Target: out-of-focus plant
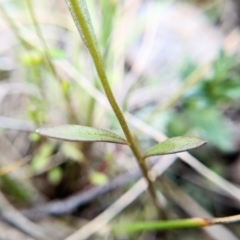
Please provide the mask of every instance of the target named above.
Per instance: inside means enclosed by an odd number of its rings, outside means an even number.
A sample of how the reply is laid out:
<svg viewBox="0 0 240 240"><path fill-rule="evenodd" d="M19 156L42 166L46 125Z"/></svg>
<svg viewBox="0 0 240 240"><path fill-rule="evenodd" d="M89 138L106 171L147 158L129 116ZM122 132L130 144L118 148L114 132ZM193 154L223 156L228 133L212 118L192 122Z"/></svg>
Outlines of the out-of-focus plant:
<svg viewBox="0 0 240 240"><path fill-rule="evenodd" d="M228 56L221 52L218 58L213 63L211 72L207 78L203 79L197 84L187 91L179 102L177 108L171 111L171 117L167 125L168 132L170 136L183 135L193 130L212 144L220 149L224 151L228 151L232 149L231 137L231 133L227 125L227 120L223 113L225 109L236 104L240 97L240 84L239 86L240 76L239 65L240 63L236 56ZM186 64L186 66L182 72L182 79L185 79L195 67L193 64ZM178 118L178 121L173 120Z"/></svg>

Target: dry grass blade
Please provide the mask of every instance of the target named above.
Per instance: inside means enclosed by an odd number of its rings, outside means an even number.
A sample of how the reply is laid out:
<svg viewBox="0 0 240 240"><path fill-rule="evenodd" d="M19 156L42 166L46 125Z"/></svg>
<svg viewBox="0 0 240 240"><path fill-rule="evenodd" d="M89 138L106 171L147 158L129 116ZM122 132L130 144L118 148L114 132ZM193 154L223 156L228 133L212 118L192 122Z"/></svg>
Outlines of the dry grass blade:
<svg viewBox="0 0 240 240"><path fill-rule="evenodd" d="M0 177L11 172L15 170L21 166L25 165L30 159L28 158L24 159L23 159L12 163L7 165L0 168Z"/></svg>
<svg viewBox="0 0 240 240"><path fill-rule="evenodd" d="M12 118L1 116L0 117L0 127L5 129L9 129L21 131L27 131L32 132L34 129L34 125L33 123L29 121L19 120Z"/></svg>
<svg viewBox="0 0 240 240"><path fill-rule="evenodd" d="M12 225L35 239L40 240L48 240L52 239L53 240L53 238L51 238L38 226L32 222L27 219L16 210L7 200L1 192L0 193L0 215L3 220Z"/></svg>
<svg viewBox="0 0 240 240"><path fill-rule="evenodd" d="M17 229L13 227L8 225L8 224L4 222L0 222L0 239L3 240L11 239L24 240L34 240L33 238L23 233Z"/></svg>
<svg viewBox="0 0 240 240"><path fill-rule="evenodd" d="M214 172L205 166L189 153L181 153L177 155L183 160L181 161L183 161L192 167L196 171L207 179L216 184L217 187L225 191L228 195L237 200L240 201L240 189L236 186L218 175Z"/></svg>

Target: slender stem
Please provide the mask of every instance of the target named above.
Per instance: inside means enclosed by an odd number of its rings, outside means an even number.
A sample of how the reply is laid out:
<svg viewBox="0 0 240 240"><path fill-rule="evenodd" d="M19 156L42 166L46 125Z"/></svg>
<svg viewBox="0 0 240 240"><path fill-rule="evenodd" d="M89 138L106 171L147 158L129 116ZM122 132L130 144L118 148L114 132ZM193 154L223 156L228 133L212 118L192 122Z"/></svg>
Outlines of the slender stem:
<svg viewBox="0 0 240 240"><path fill-rule="evenodd" d="M91 96L90 97L89 102L88 104L86 117L85 124L86 126L90 126L92 125L93 115L94 113L96 100ZM94 87L98 88L97 87L97 79L94 79Z"/></svg>
<svg viewBox="0 0 240 240"><path fill-rule="evenodd" d="M121 225L114 227L113 228L113 233L117 234L122 232L126 233L130 233L146 231L155 231L153 230L162 231L178 229L192 228L201 227L205 227L220 224L228 224L238 222L240 222L240 215L234 215L236 216L231 216L219 218L206 219L202 218L198 218L182 219L178 220L160 221L136 222L132 224L125 225Z"/></svg>
<svg viewBox="0 0 240 240"><path fill-rule="evenodd" d="M126 121L120 108L117 103L110 87L107 79L103 62L101 55L98 49L97 42L93 30L87 8L86 4L84 0L66 0L67 3L79 32L91 55L99 77L109 102L121 126L127 140L131 149L137 160L140 168L141 168L142 172L148 183L149 191L157 207L160 207L157 198L153 184L149 178L147 168L143 158L140 151L138 147L134 141Z"/></svg>
<svg viewBox="0 0 240 240"><path fill-rule="evenodd" d="M130 233L146 231L155 231L153 230L163 231L177 229L193 228L207 226L207 222L204 219L200 218L194 218L190 219L171 220L167 221L160 221L136 222L131 224L125 225L121 225L114 227L113 228L113 233L117 234L120 233Z"/></svg>
<svg viewBox="0 0 240 240"><path fill-rule="evenodd" d="M41 42L43 48L43 52L47 61L48 64L53 75L58 81L60 83L61 86L62 81L62 80L59 76L52 62L51 57L48 51L48 47L45 41L40 28L36 17L34 12L31 0L26 0L27 4L29 9L30 15L34 24L36 32ZM73 122L75 123L77 122L77 118L73 109L70 103L70 97L68 93L67 94L62 90L63 96L65 100L66 106L67 112L68 110L68 115ZM61 87L60 85L61 89L62 89L62 85Z"/></svg>

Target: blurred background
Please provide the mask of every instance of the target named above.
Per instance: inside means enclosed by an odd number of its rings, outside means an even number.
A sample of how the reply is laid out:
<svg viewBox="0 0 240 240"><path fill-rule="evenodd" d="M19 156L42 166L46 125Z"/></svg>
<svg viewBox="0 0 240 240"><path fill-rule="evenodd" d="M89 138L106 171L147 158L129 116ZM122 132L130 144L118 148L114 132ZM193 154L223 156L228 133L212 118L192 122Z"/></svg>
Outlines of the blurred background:
<svg viewBox="0 0 240 240"><path fill-rule="evenodd" d="M70 239L123 239L156 240L164 238L156 231L130 235L112 236L108 230L113 224L126 223L130 225L136 221L147 221L159 219L148 193L142 188L139 193L131 192L141 175L135 160L127 147L108 143L87 143L79 144L47 139L34 133L38 126L64 124L78 124L111 130L123 136L120 126L105 97L90 56L80 38L64 0L17 0L0 0L0 221L0 239L20 240L25 239L65 239L79 229L88 233L88 237L74 237ZM169 219L197 217L217 217L238 214L240 210L240 105L240 0L88 0L87 4L104 61L108 78L113 91L140 146L142 151L163 139L164 134L169 137L185 135L200 137L209 141L207 145L182 158L175 156L149 159L149 168L157 162L161 179L156 179L156 186ZM224 239L240 239L240 225L236 223L231 225L169 232L166 239ZM115 210L114 218L91 225L99 214L109 209L114 209L113 203L122 198L127 191L135 196L131 201L120 201L122 209L119 213Z"/></svg>

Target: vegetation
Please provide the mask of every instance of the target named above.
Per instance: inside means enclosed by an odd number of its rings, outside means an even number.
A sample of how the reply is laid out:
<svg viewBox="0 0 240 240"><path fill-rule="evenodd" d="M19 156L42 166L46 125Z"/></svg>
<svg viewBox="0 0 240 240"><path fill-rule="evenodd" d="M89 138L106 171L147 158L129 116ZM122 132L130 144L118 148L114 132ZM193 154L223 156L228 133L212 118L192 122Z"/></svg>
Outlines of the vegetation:
<svg viewBox="0 0 240 240"><path fill-rule="evenodd" d="M237 104L240 94L238 67L238 57L234 55L221 43L212 60L200 63L195 59L184 59L179 70L171 66L166 69L162 66L161 78L167 77L159 83L158 78L159 72L152 74L154 64L149 65L151 53L159 50L152 41L157 38L157 30L153 30L159 23L151 16L160 11L167 12L167 7L176 5L156 2L149 4L145 15L133 10L145 9L144 3L121 3L117 1L102 1L66 0L67 4L84 44L78 38L69 13L64 2L59 4L58 10L63 9L59 16L52 3L41 2L37 8L34 1L27 0L14 4L11 0L1 4L1 16L14 35L9 37L18 41L13 52L0 49L9 59L10 53L14 54L16 61L14 67L7 71L7 79L1 71L2 81L1 85L10 89L3 98L1 126L9 131L2 131L3 158L12 159L10 163L0 162L4 166L0 169L2 196L0 203L0 212L4 220L35 239L89 239L93 234L97 238L116 239L160 239L185 239L197 236L201 239L208 239L203 231L193 228L240 221L237 214L238 202L231 210L222 204L227 199L233 202L239 201L240 193L239 188L225 179L227 172L223 169L230 164L217 159L235 156L238 152L237 148L238 140L233 131L237 125ZM31 219L44 218L49 215L69 216L68 220L64 219L71 227L64 226L59 222L55 229L66 229L66 233L61 232L57 233L32 224ZM230 231L221 225L216 232L209 231L210 238L219 235L238 238L239 234L233 224ZM175 71L175 88L169 92L169 80L166 72L170 69ZM208 147L193 152L201 161L186 153L179 153L203 146L206 142L203 138L209 142ZM219 5L206 3L201 6L208 16ZM23 20L24 24L19 24L17 13L27 13L29 17ZM13 218L5 213L15 211L20 218ZM88 219L88 223L84 225L78 222L79 219ZM21 217L27 222L24 227L19 223ZM215 13L211 21L216 21L219 13ZM154 88L159 88L160 94L154 95ZM48 17L41 20L41 10ZM115 217L110 227L104 231L106 226ZM138 55L134 54L135 48L140 49ZM162 132L171 137L167 140ZM142 195L147 186L149 191ZM191 8L183 3L182 7ZM15 81L16 76L22 80ZM180 232L174 229L185 229ZM175 161L178 157L183 161ZM197 171L202 177L190 169ZM16 120L21 118L29 121ZM33 132L38 127L37 134ZM135 201L136 205L131 205Z"/></svg>

